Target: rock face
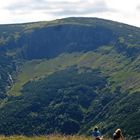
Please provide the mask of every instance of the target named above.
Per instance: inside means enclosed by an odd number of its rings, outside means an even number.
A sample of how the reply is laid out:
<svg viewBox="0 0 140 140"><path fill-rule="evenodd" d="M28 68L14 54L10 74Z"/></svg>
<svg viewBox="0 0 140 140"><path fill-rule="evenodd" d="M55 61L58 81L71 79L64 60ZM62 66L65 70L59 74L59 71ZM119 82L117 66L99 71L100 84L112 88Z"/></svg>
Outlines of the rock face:
<svg viewBox="0 0 140 140"><path fill-rule="evenodd" d="M9 25L0 25L0 134L24 134L28 135L39 134L43 134L57 132L68 134L81 133L89 133L91 128L98 124L102 129L103 133L109 134L113 133L114 129L120 127L124 130L124 133L134 139L140 137L140 132L139 128L140 124L139 120L140 114L140 99L139 101L140 93L140 66L140 39L140 29L135 27L111 21L94 18L68 18L49 22L44 22Z"/></svg>

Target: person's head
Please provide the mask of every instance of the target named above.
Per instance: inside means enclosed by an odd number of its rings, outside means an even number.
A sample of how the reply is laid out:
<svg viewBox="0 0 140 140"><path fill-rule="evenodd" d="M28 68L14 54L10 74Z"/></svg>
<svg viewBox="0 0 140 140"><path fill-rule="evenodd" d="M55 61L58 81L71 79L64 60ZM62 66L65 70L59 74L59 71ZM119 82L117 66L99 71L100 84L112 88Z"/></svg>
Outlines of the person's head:
<svg viewBox="0 0 140 140"><path fill-rule="evenodd" d="M115 132L117 135L121 135L121 129L120 128L115 131Z"/></svg>
<svg viewBox="0 0 140 140"><path fill-rule="evenodd" d="M94 129L94 131L98 131L98 127L96 126Z"/></svg>

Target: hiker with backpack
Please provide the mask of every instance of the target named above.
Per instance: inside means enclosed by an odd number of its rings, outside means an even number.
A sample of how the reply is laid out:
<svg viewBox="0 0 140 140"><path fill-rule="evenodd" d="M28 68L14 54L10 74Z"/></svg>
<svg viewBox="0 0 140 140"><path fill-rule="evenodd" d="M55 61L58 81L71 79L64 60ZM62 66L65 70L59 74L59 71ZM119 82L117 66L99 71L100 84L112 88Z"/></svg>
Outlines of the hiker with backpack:
<svg viewBox="0 0 140 140"><path fill-rule="evenodd" d="M98 127L95 127L93 133L92 131L92 135L95 139L96 140L102 140L103 138L100 131L99 131Z"/></svg>
<svg viewBox="0 0 140 140"><path fill-rule="evenodd" d="M113 135L113 140L125 140L123 135L121 129L117 129Z"/></svg>

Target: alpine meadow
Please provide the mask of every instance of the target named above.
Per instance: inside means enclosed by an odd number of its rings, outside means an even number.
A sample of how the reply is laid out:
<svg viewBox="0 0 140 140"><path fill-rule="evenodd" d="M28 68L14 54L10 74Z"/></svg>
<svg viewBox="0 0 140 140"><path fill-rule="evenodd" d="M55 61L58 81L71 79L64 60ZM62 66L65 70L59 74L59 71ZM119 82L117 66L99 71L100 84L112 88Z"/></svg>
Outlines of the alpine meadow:
<svg viewBox="0 0 140 140"><path fill-rule="evenodd" d="M121 128L126 138L134 140L140 138L140 28L117 22L96 18L76 18L73 17L56 20L19 24L10 24L0 25L0 135L5 135L9 136L14 135L23 135L27 136L42 135L42 140L43 140L43 135L50 135L55 133L65 135L74 135L80 140L80 136L76 135L84 135L88 137L91 133L92 129L97 125L101 130L104 136L111 137L116 128Z"/></svg>

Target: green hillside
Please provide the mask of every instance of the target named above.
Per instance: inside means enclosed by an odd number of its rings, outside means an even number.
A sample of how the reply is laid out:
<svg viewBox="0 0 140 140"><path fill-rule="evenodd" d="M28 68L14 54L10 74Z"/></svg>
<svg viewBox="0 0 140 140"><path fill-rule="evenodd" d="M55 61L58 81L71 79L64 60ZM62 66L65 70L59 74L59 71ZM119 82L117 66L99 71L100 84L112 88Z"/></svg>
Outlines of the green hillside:
<svg viewBox="0 0 140 140"><path fill-rule="evenodd" d="M98 125L106 135L111 135L116 128L121 127L124 131L125 135L134 139L140 137L140 133L139 129L140 125L139 119L140 115L140 52L140 29L135 27L111 21L95 18L67 18L48 22L43 22L9 25L0 25L0 133L9 135L14 134L24 134L28 135L39 134L47 134L57 132L67 134L73 134L77 133L90 135L90 130L96 125Z"/></svg>

